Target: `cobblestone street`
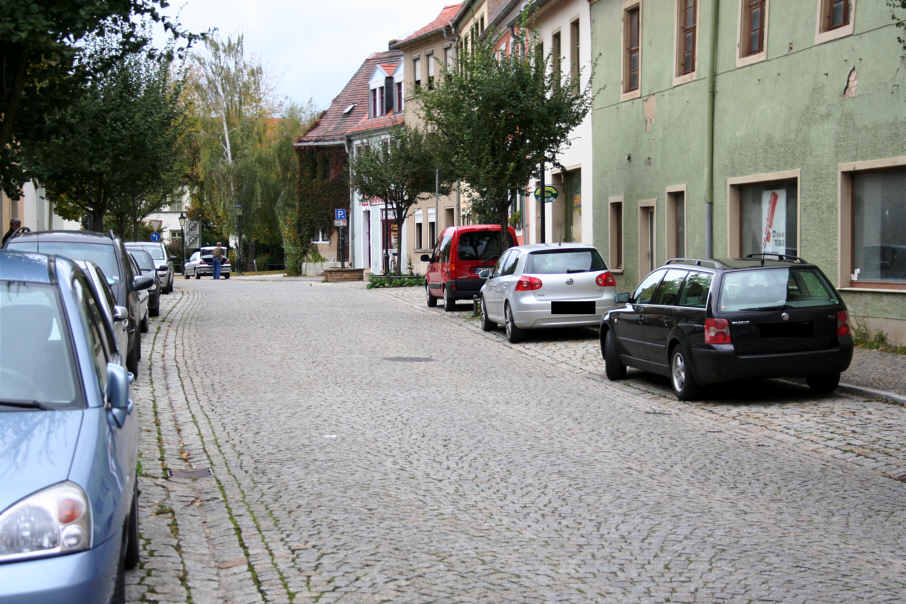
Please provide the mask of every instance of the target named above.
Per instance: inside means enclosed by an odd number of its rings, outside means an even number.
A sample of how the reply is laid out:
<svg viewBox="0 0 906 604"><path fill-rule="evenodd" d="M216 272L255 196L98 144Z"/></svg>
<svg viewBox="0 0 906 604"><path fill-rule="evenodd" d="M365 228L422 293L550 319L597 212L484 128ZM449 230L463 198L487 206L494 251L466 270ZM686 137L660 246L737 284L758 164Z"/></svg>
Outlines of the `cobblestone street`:
<svg viewBox="0 0 906 604"><path fill-rule="evenodd" d="M606 381L596 336L592 331L534 333L525 344L509 345L502 331L483 333L466 305L453 314L425 307L420 288L366 290L362 283L330 284L301 280L179 280L144 337L140 376L132 390L141 423L141 567L127 574L129 602L408 602L769 601L902 602L906 594L906 483L891 479L906 473L906 406L844 394L819 399L797 384L777 381L720 387L696 403L677 403L664 380L635 373L619 385Z"/></svg>

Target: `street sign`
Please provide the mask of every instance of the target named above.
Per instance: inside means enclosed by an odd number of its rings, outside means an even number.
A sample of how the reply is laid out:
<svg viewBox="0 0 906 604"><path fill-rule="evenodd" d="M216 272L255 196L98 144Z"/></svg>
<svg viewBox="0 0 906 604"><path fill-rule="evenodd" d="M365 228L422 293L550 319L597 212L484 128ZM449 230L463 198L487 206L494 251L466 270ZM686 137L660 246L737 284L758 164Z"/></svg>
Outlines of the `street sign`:
<svg viewBox="0 0 906 604"><path fill-rule="evenodd" d="M544 187L544 203L550 203L554 201L558 198L559 192L557 188L549 185ZM540 187L536 187L534 192L534 196L537 201L541 200L542 191Z"/></svg>
<svg viewBox="0 0 906 604"><path fill-rule="evenodd" d="M186 223L185 242L186 250L193 250L200 247L201 239L201 223L198 221L189 221Z"/></svg>
<svg viewBox="0 0 906 604"><path fill-rule="evenodd" d="M347 221L347 213L346 209L342 208L335 208L335 221Z"/></svg>
<svg viewBox="0 0 906 604"><path fill-rule="evenodd" d="M155 242L159 242L161 239L161 235L159 231L153 231L150 235L150 237L151 241Z"/></svg>
<svg viewBox="0 0 906 604"><path fill-rule="evenodd" d="M337 227L344 227L348 226L348 221L345 219L338 219L334 220L334 226Z"/></svg>

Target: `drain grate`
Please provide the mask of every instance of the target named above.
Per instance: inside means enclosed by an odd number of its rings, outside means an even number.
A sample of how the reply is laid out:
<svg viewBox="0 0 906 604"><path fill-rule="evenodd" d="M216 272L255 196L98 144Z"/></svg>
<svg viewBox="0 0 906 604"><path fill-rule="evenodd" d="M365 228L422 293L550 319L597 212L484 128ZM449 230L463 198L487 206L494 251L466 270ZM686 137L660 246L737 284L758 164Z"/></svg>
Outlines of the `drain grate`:
<svg viewBox="0 0 906 604"><path fill-rule="evenodd" d="M423 363L435 361L430 357L412 357L400 356L398 357L385 357L383 360L394 362Z"/></svg>
<svg viewBox="0 0 906 604"><path fill-rule="evenodd" d="M200 468L202 469L190 470L176 470L168 469L168 478L182 478L195 479L207 477L212 475L210 468Z"/></svg>

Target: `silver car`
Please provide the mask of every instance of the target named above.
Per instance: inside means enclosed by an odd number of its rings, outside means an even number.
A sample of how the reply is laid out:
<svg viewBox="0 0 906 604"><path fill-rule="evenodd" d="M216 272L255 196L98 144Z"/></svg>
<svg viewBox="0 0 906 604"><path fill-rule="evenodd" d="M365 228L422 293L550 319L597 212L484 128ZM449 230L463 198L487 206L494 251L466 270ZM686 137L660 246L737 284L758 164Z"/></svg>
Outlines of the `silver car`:
<svg viewBox="0 0 906 604"><path fill-rule="evenodd" d="M142 249L148 252L154 260L157 270L157 274L162 294L167 294L172 293L174 282L174 269L172 259L167 253L165 245L161 242L155 242L125 242L126 250Z"/></svg>
<svg viewBox="0 0 906 604"><path fill-rule="evenodd" d="M480 291L481 325L483 330L490 331L499 323L504 324L509 342L516 342L522 339L527 329L588 326L596 327L604 313L615 305L616 284L605 263L594 246L577 243L537 244L513 247L504 252L493 271L482 271L480 275L487 279Z"/></svg>

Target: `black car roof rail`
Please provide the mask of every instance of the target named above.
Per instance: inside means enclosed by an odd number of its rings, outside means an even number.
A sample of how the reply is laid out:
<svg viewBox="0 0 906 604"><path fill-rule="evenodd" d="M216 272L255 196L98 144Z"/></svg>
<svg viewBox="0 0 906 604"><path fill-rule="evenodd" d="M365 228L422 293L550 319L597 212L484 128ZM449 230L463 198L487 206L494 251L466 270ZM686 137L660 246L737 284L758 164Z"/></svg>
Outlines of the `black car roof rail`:
<svg viewBox="0 0 906 604"><path fill-rule="evenodd" d="M778 253L750 253L745 258L749 259L749 258L753 259L760 258L762 267L764 264L765 257L776 257L778 261L790 261L799 264L806 264L807 261L797 256Z"/></svg>
<svg viewBox="0 0 906 604"><path fill-rule="evenodd" d="M665 264L692 264L698 266L709 266L712 268L723 268L727 266L724 263L718 260L712 259L682 258L671 258L666 261Z"/></svg>

